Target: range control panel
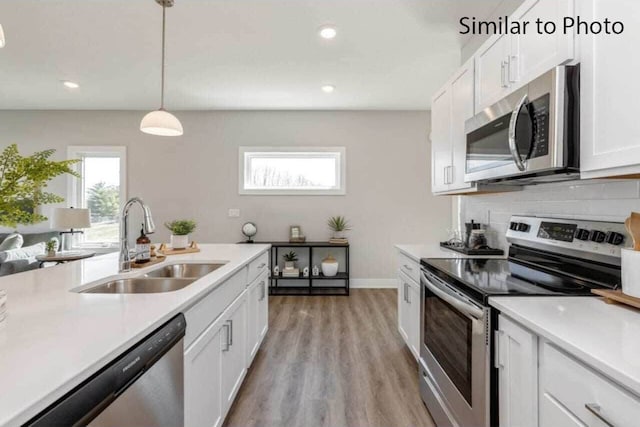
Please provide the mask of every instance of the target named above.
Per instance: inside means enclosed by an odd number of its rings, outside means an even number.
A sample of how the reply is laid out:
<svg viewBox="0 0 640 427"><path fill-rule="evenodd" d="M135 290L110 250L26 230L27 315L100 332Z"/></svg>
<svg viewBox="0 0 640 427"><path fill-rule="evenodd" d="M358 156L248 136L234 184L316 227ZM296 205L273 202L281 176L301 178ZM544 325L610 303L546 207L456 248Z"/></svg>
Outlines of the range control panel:
<svg viewBox="0 0 640 427"><path fill-rule="evenodd" d="M594 253L609 256L620 257L620 248L631 246L631 239L628 235L623 223L598 221L564 219L526 216L512 216L506 235L509 242L524 245L528 242L533 243L537 246L561 247L576 251Z"/></svg>

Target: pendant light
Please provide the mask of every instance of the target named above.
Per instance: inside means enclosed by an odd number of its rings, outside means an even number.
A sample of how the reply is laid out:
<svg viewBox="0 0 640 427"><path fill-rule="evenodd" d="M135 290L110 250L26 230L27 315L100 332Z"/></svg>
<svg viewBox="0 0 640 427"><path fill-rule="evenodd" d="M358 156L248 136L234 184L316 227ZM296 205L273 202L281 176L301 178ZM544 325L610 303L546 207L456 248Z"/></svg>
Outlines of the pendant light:
<svg viewBox="0 0 640 427"><path fill-rule="evenodd" d="M166 15L166 8L173 6L174 0L156 0L157 3L161 5L163 9L162 22L162 49L161 72L161 104L160 108L145 115L140 124L140 130L145 133L160 136L179 136L183 134L183 128L181 123L175 116L164 109L165 68L165 37Z"/></svg>

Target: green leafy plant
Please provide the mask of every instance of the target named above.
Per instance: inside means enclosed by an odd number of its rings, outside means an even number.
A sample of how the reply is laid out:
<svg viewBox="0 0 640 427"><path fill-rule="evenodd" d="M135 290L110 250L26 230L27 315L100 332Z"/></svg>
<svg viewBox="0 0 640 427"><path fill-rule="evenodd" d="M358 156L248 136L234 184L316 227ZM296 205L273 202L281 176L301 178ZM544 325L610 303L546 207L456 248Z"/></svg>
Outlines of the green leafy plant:
<svg viewBox="0 0 640 427"><path fill-rule="evenodd" d="M297 254L293 251L289 251L291 252L285 253L283 256L283 260L284 258L285 262L294 262L298 261L298 259Z"/></svg>
<svg viewBox="0 0 640 427"><path fill-rule="evenodd" d="M170 230L173 235L181 236L191 234L196 228L196 222L192 220L175 220L164 224L166 228Z"/></svg>
<svg viewBox="0 0 640 427"><path fill-rule="evenodd" d="M341 216L334 216L329 218L328 223L329 228L335 232L341 232L351 230L350 224L345 217Z"/></svg>
<svg viewBox="0 0 640 427"><path fill-rule="evenodd" d="M76 159L59 161L48 160L56 151L52 149L41 151L25 157L20 155L16 143L5 148L0 155L0 225L13 228L20 224L28 225L38 223L48 219L36 210L41 205L64 202L64 198L60 196L43 190L50 180L61 175L68 174L79 177L78 173L72 169L72 165L80 161Z"/></svg>
<svg viewBox="0 0 640 427"><path fill-rule="evenodd" d="M57 247L58 243L56 240L52 239L48 241L47 241L45 245L46 251L49 252L53 252L57 250Z"/></svg>

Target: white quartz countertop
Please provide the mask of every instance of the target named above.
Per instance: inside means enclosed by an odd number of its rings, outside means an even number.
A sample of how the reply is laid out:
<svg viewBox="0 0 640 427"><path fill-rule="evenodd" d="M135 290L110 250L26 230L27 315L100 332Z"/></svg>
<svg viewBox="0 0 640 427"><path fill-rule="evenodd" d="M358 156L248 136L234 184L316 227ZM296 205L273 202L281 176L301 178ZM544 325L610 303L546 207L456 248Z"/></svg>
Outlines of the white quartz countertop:
<svg viewBox="0 0 640 427"><path fill-rule="evenodd" d="M398 244L394 246L401 252L418 262L423 258L450 258L454 259L463 258L494 258L499 259L506 258L506 255L497 256L475 255L473 256L465 255L447 248L440 247L439 243L432 243L428 244Z"/></svg>
<svg viewBox="0 0 640 427"><path fill-rule="evenodd" d="M0 288L7 291L7 318L0 325L0 426L21 425L176 314L184 311L242 268L246 264L268 249L269 245L200 244L200 253L170 256L163 264L179 261L194 262L227 262L224 266L178 291L166 293L146 294L87 294L72 292L74 288L85 287L105 279L137 276L163 265L159 264L118 275L118 254L114 253L53 267L26 272L0 278Z"/></svg>
<svg viewBox="0 0 640 427"><path fill-rule="evenodd" d="M586 363L614 381L640 396L640 311L621 305L606 304L600 297L490 297L490 304L512 319Z"/></svg>

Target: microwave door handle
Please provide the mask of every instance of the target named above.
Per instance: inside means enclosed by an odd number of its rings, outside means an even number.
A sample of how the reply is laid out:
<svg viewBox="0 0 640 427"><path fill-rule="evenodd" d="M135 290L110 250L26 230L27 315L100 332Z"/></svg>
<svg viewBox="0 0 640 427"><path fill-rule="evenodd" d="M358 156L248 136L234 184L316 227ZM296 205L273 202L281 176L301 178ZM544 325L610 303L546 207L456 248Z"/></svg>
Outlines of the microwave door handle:
<svg viewBox="0 0 640 427"><path fill-rule="evenodd" d="M509 148L514 161L516 165L520 171L525 171L526 167L518 151L518 148L516 142L516 129L519 116L521 111L529 102L528 96L525 94L513 112L511 116L509 127L508 138Z"/></svg>
<svg viewBox="0 0 640 427"><path fill-rule="evenodd" d="M424 282L427 288L439 298L448 303L465 314L477 320L481 320L484 316L484 311L474 305L467 303L431 282L424 273L422 273Z"/></svg>

